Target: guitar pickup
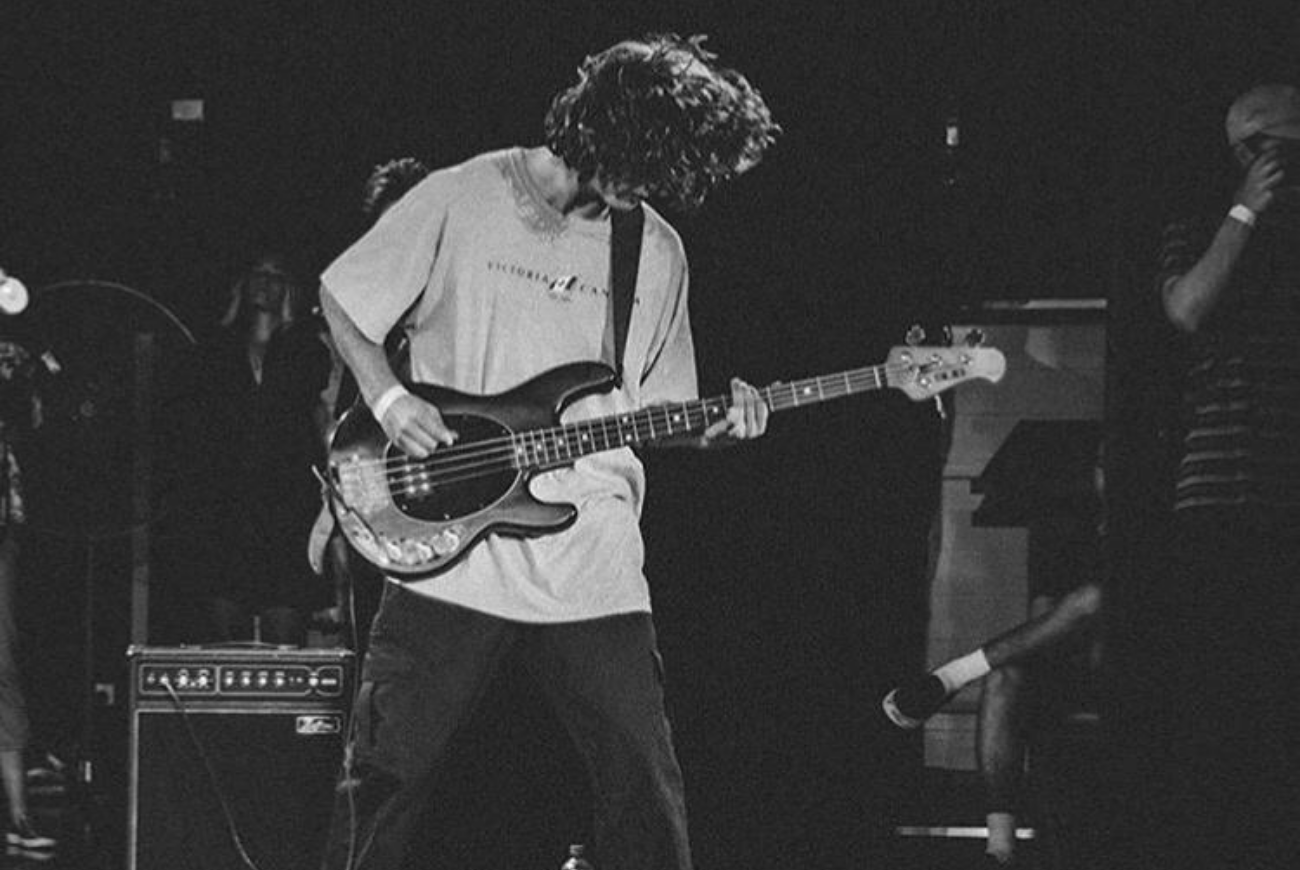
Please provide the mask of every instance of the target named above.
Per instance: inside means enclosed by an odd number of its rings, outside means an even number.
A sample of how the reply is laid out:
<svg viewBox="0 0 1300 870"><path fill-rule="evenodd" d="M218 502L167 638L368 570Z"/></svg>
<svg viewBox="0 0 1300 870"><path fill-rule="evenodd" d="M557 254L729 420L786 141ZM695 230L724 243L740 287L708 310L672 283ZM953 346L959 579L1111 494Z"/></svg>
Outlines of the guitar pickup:
<svg viewBox="0 0 1300 870"><path fill-rule="evenodd" d="M362 515L372 515L389 506L392 502L386 479L384 462L359 458L346 461L340 464L337 468L340 494L345 504Z"/></svg>

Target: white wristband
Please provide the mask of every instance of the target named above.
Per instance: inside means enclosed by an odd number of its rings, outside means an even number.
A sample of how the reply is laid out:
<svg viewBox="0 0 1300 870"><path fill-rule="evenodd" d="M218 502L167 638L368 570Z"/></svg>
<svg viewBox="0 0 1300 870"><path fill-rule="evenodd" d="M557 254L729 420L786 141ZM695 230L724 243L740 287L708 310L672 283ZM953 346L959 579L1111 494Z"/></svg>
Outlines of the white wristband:
<svg viewBox="0 0 1300 870"><path fill-rule="evenodd" d="M384 392L375 402L372 406L372 415L377 422L382 422L386 413L397 400L410 394L408 390L400 384L395 384Z"/></svg>
<svg viewBox="0 0 1300 870"><path fill-rule="evenodd" d="M1228 213L1229 217L1249 227L1254 227L1258 216L1253 210L1242 204L1237 204L1232 207Z"/></svg>

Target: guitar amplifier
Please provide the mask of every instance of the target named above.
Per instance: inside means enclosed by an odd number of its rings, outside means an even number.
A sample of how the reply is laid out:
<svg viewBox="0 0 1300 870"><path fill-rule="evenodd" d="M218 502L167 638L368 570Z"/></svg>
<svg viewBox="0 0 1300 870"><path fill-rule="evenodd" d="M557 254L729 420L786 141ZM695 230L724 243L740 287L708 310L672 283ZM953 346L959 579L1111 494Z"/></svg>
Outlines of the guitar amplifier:
<svg viewBox="0 0 1300 870"><path fill-rule="evenodd" d="M353 656L349 650L260 647L132 647L128 652L130 679L130 729L127 870L237 870L253 866L269 870L314 870L320 865L332 807L334 784L342 758L352 692Z"/></svg>

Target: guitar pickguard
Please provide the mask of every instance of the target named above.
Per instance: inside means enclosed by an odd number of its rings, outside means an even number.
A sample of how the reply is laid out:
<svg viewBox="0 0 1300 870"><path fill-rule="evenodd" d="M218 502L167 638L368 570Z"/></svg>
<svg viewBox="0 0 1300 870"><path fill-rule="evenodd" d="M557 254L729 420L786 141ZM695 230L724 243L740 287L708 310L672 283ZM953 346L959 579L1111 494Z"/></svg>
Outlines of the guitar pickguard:
<svg viewBox="0 0 1300 870"><path fill-rule="evenodd" d="M535 468L526 468L528 462L546 449L540 441L527 447L516 439L516 432L554 425L563 406L576 396L608 387L611 377L606 367L582 362L557 369L505 395L475 397L428 385L411 385L412 391L439 407L448 426L459 435L456 442L424 459L410 458L392 444L361 402L341 420L331 440L330 471L334 485L332 495L340 528L358 553L394 577L411 578L433 575L451 566L478 540L490 534L529 536L551 533L569 526L577 515L572 504L540 502L530 494L527 483Z"/></svg>

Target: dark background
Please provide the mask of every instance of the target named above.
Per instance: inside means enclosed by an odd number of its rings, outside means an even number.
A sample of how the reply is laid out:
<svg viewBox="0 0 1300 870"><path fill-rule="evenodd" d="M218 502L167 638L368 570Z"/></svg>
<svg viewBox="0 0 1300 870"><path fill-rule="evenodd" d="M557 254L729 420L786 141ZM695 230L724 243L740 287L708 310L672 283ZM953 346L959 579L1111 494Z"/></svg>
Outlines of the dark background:
<svg viewBox="0 0 1300 870"><path fill-rule="evenodd" d="M1295 78L1300 16L1293 2L856 2L448 2L61 3L9 0L0 21L0 262L34 289L74 278L118 282L163 305L197 333L212 327L242 259L267 238L294 246L309 272L318 271L360 231L360 184L375 163L407 154L441 166L490 148L537 142L547 102L587 54L647 29L710 34L710 45L761 89L785 132L765 163L690 216L671 215L692 257L692 306L704 390L720 392L733 372L759 384L878 362L912 322L942 324L991 299L1110 297L1113 353L1122 365L1112 402L1113 429L1146 438L1168 396L1149 280L1162 220L1225 192L1221 116L1233 95L1257 81ZM728 454L652 456L646 523L651 577L679 747L688 778L698 859L701 867L848 866L878 846L919 759L919 743L887 732L876 714L876 699L898 674L924 657L926 530L935 505L943 433L932 406L885 393L778 417L763 442ZM435 828L449 833L439 855L475 849L488 866L542 866L585 835L583 779L529 691L508 675L452 772ZM91 576L102 620L93 657L103 680L119 669L127 591L120 534L94 538L63 528L37 535L26 624L40 734L56 745L78 742L84 579ZM169 121L169 100L202 97L207 118L197 126ZM118 361L121 346L90 331L83 352ZM960 147L944 148L948 118L959 121ZM65 489L44 508L57 519Z"/></svg>

